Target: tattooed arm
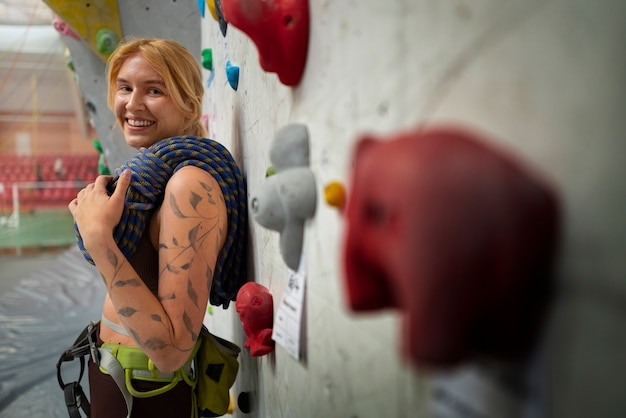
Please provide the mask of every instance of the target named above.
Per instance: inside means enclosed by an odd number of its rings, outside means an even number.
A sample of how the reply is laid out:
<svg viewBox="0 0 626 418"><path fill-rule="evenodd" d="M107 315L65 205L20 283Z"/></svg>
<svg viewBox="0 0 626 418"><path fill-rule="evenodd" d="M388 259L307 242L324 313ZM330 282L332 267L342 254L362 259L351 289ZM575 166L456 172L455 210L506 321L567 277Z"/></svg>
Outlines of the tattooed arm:
<svg viewBox="0 0 626 418"><path fill-rule="evenodd" d="M115 244L111 232L121 217L120 198L123 205L124 193L128 186L126 178L121 177L114 195L106 199L97 192L106 193L103 187L107 181L98 179L91 191L79 196L72 212L78 224L85 247L92 257L104 280L108 293L107 297L122 323L132 336L136 344L142 348L160 370L166 372L173 371L182 366L189 356L198 337L207 304L217 257L225 239L227 226L226 211L222 193L215 179L211 175L196 167L185 167L176 172L166 186L162 207L153 215L151 235L158 235L159 271L158 298L153 295Z"/></svg>

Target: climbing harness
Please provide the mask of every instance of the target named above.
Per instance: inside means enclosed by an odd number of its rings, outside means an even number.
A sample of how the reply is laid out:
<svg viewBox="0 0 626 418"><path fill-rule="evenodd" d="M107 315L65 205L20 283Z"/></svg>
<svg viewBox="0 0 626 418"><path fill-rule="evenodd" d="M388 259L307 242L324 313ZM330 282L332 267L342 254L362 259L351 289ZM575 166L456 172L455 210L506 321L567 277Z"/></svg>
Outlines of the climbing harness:
<svg viewBox="0 0 626 418"><path fill-rule="evenodd" d="M127 418L130 418L134 398L147 398L162 394L172 389L179 383L183 381L195 389L197 378L191 366L200 345L200 341L195 346L189 360L184 366L172 373L161 373L140 348L108 343L104 343L101 347L96 348L98 357L94 360L102 372L110 375L120 390L125 400L127 411ZM153 382L168 383L163 386L149 391L140 391L134 388L132 381L136 379ZM197 408L192 407L192 417L197 417ZM196 404L194 395L191 400L192 404Z"/></svg>
<svg viewBox="0 0 626 418"><path fill-rule="evenodd" d="M151 361L139 348L122 346L104 343L100 350L100 368L103 372L111 374L110 370L118 367L107 352L103 354L102 350L110 351L125 371L124 377L113 377L126 401L128 411L132 409L132 396L139 397L150 397L163 393L172 388L181 380L192 386L194 397L192 401L196 407L192 407L193 413L203 417L215 417L223 415L228 411L231 402L229 390L234 383L239 369L239 364L237 359L240 349L237 345L212 334L203 326L200 333L200 337L190 358L195 360L193 370L198 372L192 374L188 363L181 369L174 373L165 374L158 372ZM137 392L132 385L132 378L151 381L172 382L161 388L147 392ZM124 327L111 321L102 315L101 322L125 336L130 336ZM106 366L103 362L106 357Z"/></svg>
<svg viewBox="0 0 626 418"><path fill-rule="evenodd" d="M82 418L81 409L89 418L90 414L90 405L87 397L80 384L85 370L85 356L89 355L96 356L94 351L98 328L98 324L94 323L90 323L79 335L72 346L65 350L61 355L57 363L57 379L60 386L64 393L65 402L69 413L70 418ZM80 363L80 370L78 380L66 384L62 377L62 363L79 359Z"/></svg>
<svg viewBox="0 0 626 418"><path fill-rule="evenodd" d="M212 334L203 326L198 339L188 361L184 366L172 373L164 373L159 371L154 364L140 348L104 342L99 348L96 343L100 323L90 323L81 333L73 345L63 352L57 364L57 379L64 392L66 405L71 418L81 418L81 409L89 418L90 414L90 404L80 384L85 368L85 357L89 355L93 362L97 364L102 372L111 376L125 400L128 418L132 412L133 398L147 398L162 394L172 389L182 380L192 388L192 418L203 417L214 417L223 415L228 411L230 404L230 389L234 383L239 369L238 356L240 349L237 345ZM72 360L80 359L80 372L77 381L66 383L62 377L62 364ZM147 391L139 391L133 386L132 380L140 380L163 383L161 387ZM123 329L122 335L130 335ZM102 317L108 323L112 322Z"/></svg>
<svg viewBox="0 0 626 418"><path fill-rule="evenodd" d="M218 258L209 300L212 305L227 308L230 302L235 299L238 289L246 282L246 260L245 253L247 226L247 199L244 179L234 159L226 148L212 139L189 136L177 136L160 141L147 148L143 148L125 164L116 170L116 176L108 185L109 194L114 192L120 174L128 168L132 173L130 186L127 192L126 203L120 222L114 230L114 240L126 258L130 258L134 253L145 229L147 216L161 204L166 184L173 173L188 165L200 167L210 173L219 183L225 202L228 218L228 236ZM94 264L92 259L84 247L78 228L75 224L78 245L87 261Z"/></svg>
<svg viewBox="0 0 626 418"><path fill-rule="evenodd" d="M81 418L80 409L89 417L90 415L90 404L80 384L84 372L86 355L90 355L93 362L97 364L102 372L110 375L120 390L125 400L127 411L127 418L129 418L132 410L133 397L142 398L151 397L164 393L173 388L182 380L195 389L197 379L192 369L192 362L200 345L200 341L196 344L188 362L174 373L161 373L140 348L108 343L104 343L99 348L96 344L99 323L90 323L80 335L74 344L63 353L57 363L57 377L59 384L64 391L66 404L71 418ZM64 362L75 360L77 357L80 361L80 373L77 381L69 383L63 381L61 369ZM139 391L133 388L132 379L168 383L160 388L148 391ZM191 410L196 411L196 407Z"/></svg>

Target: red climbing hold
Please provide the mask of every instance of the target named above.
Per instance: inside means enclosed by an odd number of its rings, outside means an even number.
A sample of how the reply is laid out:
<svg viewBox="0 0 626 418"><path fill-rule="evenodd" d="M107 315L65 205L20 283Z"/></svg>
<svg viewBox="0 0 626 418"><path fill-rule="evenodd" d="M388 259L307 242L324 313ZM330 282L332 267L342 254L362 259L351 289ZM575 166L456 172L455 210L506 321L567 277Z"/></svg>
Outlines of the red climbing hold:
<svg viewBox="0 0 626 418"><path fill-rule="evenodd" d="M222 0L221 4L226 20L249 36L258 48L261 66L265 71L277 73L280 81L287 86L295 86L300 82L305 66L308 48L309 28L309 12L307 0L275 0L271 1L255 0Z"/></svg>

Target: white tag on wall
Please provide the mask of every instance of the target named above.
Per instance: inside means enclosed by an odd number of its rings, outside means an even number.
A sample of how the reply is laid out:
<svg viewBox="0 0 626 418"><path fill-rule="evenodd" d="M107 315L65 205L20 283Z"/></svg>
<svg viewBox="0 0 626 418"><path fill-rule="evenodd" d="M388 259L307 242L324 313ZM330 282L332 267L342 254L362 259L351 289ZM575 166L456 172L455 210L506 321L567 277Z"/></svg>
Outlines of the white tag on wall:
<svg viewBox="0 0 626 418"><path fill-rule="evenodd" d="M306 285L305 264L304 256L301 261L297 272L292 273L285 287L282 298L277 310L274 321L272 339L286 349L289 354L297 360L299 360L302 352L300 344L301 340L301 336L304 304L304 298Z"/></svg>

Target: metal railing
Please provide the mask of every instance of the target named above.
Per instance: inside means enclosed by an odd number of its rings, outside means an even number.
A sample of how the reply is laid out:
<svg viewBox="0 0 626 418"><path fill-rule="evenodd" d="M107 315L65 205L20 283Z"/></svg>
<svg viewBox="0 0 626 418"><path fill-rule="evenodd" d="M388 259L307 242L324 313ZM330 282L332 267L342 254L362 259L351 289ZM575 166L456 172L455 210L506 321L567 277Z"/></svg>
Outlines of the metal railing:
<svg viewBox="0 0 626 418"><path fill-rule="evenodd" d="M90 183L86 181L56 181L0 183L0 227L18 228L20 225L20 213L25 210L30 210L43 209L53 207L62 207L67 204L75 197L77 192Z"/></svg>

